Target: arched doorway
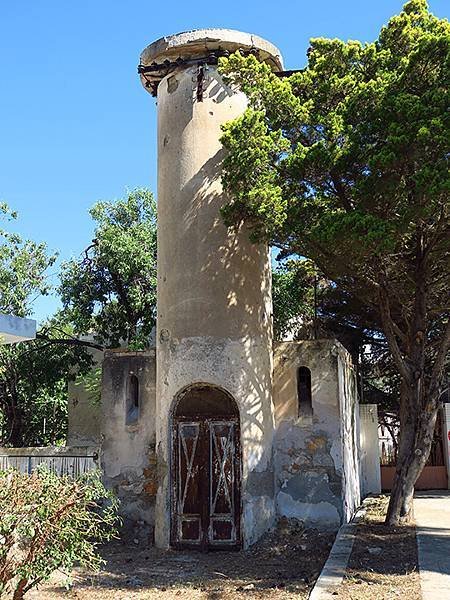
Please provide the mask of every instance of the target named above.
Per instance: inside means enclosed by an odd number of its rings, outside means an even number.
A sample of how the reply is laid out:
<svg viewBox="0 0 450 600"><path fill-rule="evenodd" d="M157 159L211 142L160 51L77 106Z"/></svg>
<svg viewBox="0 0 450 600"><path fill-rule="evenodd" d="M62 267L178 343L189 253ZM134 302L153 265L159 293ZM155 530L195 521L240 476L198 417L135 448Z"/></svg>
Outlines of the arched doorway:
<svg viewBox="0 0 450 600"><path fill-rule="evenodd" d="M173 411L172 426L172 500L171 531L172 545L179 547L218 548L240 548L241 495L240 491L241 467L239 412L235 402L229 394L221 389L207 385L195 385L179 394Z"/></svg>

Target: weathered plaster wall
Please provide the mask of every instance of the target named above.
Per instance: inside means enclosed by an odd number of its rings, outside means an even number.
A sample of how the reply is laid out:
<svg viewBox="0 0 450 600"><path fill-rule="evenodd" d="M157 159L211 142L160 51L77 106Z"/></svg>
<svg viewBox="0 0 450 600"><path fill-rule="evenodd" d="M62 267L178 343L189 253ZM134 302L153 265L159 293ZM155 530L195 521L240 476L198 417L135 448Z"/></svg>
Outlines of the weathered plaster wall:
<svg viewBox="0 0 450 600"><path fill-rule="evenodd" d="M170 433L171 410L177 394L185 387L197 383L221 386L233 396L240 409L243 465L243 514L242 525L244 546L251 544L273 523L274 515L272 450L273 422L271 394L272 359L271 288L269 249L249 243L246 230L230 231L222 223L220 209L228 200L221 187L221 164L224 154L220 141L222 124L238 116L245 110L247 103L244 95L226 86L213 66L205 66L201 102L197 96L198 67L179 68L162 79L158 87L158 266L157 375L157 451L159 480L156 511L156 544L164 548L169 545L170 519ZM153 60L164 61L166 48L171 57L204 55L206 49L227 44L227 32L215 29L202 39L203 32L190 32L161 40L145 50L140 60L149 65ZM235 32L240 41L258 45L253 37ZM180 51L176 40L184 47Z"/></svg>
<svg viewBox="0 0 450 600"><path fill-rule="evenodd" d="M152 528L154 524L154 508L157 484L155 446L155 391L156 369L155 350L143 352L106 351L103 363L102 390L102 413L101 422L102 438L101 461L105 484L116 492L121 502L122 516L134 522L141 521ZM126 425L126 401L130 375L135 375L139 382L139 416L135 424Z"/></svg>
<svg viewBox="0 0 450 600"><path fill-rule="evenodd" d="M162 504L160 514L164 519L162 532L168 534L165 528L169 526L169 496L164 494L165 486L169 484L170 453L166 442L170 432L172 403L168 402L169 398L175 398L178 392L194 382L216 385L230 392L239 406L243 465L242 484L243 515L242 521L244 544L249 545L258 539L272 524L274 517L274 477L272 461L272 444L273 424L270 400L271 383L270 376L270 358L266 356L267 364L261 364L257 342L225 340L221 342L215 338L200 338L174 340L165 347L165 361L158 365L165 382L164 397L158 397L159 413L158 418L161 440L158 446L158 463L160 479L158 499ZM257 360L257 368L248 373Z"/></svg>
<svg viewBox="0 0 450 600"><path fill-rule="evenodd" d="M98 445L100 442L100 425L101 409L97 400L92 397L92 393L85 388L84 385L71 381L68 386L68 431L66 444L69 446L85 446ZM94 368L102 364L103 358L103 351L93 349L89 349L94 361Z"/></svg>
<svg viewBox="0 0 450 600"><path fill-rule="evenodd" d="M360 474L361 496L364 497L371 493L376 494L381 492L381 480L380 459L378 429L378 413L376 404L363 404L359 406L360 422Z"/></svg>
<svg viewBox="0 0 450 600"><path fill-rule="evenodd" d="M348 382L348 363L346 350L336 340L314 340L316 341L286 342L276 344L274 352L274 387L273 392L276 428L274 451L276 477L277 511L282 516L293 517L310 522L336 526L349 518L348 508L353 502L353 497L348 487L352 482L359 491L359 481L355 480L355 469L356 451L353 447L355 438L352 432L349 442L344 440L345 431L349 432L355 424L354 413L357 399L349 395L354 391ZM311 370L312 415L299 415L297 388L297 369L302 366ZM352 412L346 418L343 414L346 408Z"/></svg>

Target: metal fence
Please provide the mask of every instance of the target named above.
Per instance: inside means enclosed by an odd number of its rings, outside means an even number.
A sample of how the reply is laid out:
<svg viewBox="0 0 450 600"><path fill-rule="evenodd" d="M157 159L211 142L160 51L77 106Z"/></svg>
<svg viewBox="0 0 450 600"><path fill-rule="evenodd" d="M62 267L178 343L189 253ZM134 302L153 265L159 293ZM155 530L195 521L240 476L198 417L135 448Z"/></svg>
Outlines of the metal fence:
<svg viewBox="0 0 450 600"><path fill-rule="evenodd" d="M12 468L16 469L23 473L31 474L34 469L41 464L45 464L48 468L59 476L67 475L75 478L91 470L98 468L97 462L98 458L97 454L87 455L42 455L16 455L0 454L0 471Z"/></svg>

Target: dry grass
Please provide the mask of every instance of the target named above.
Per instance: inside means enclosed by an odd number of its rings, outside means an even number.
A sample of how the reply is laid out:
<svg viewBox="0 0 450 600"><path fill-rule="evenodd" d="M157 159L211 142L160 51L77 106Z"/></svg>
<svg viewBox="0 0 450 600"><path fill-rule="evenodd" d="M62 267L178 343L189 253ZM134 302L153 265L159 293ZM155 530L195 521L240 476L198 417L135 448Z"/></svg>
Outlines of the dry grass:
<svg viewBox="0 0 450 600"><path fill-rule="evenodd" d="M122 600L240 600L244 598L248 600L299 600L306 599L328 555L335 536L335 532L305 529L299 524L293 527L284 522L276 532L267 535L261 542L244 552L213 552L204 554L196 552L162 552L153 547L143 548L116 542L104 548L104 556L107 561L105 568L97 575L80 572L74 573L73 586L66 592L62 586L63 578L56 576L47 584L26 596L31 600L103 600L107 599Z"/></svg>
<svg viewBox="0 0 450 600"><path fill-rule="evenodd" d="M357 528L357 534L347 570L347 575L336 596L337 600L395 600L399 598L403 600L421 600L420 580L418 570L416 538L414 525L388 528L383 524L388 502L388 496L381 496L367 501L367 512L363 521Z"/></svg>

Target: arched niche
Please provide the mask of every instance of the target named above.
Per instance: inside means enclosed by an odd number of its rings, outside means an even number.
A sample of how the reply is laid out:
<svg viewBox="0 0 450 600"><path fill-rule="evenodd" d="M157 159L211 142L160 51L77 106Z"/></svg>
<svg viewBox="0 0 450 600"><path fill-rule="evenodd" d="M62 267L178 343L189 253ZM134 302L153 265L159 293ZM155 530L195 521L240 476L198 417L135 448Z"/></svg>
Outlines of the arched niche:
<svg viewBox="0 0 450 600"><path fill-rule="evenodd" d="M305 366L300 366L297 371L297 389L298 411L299 417L309 417L313 415L312 399L311 370Z"/></svg>
<svg viewBox="0 0 450 600"><path fill-rule="evenodd" d="M173 417L210 416L239 417L239 410L235 401L229 393L221 388L207 384L196 384L184 389L178 394L173 411Z"/></svg>
<svg viewBox="0 0 450 600"><path fill-rule="evenodd" d="M137 423L139 418L140 406L140 392L139 379L135 374L131 373L128 378L126 392L126 416L125 414L126 421L126 425L132 425Z"/></svg>

